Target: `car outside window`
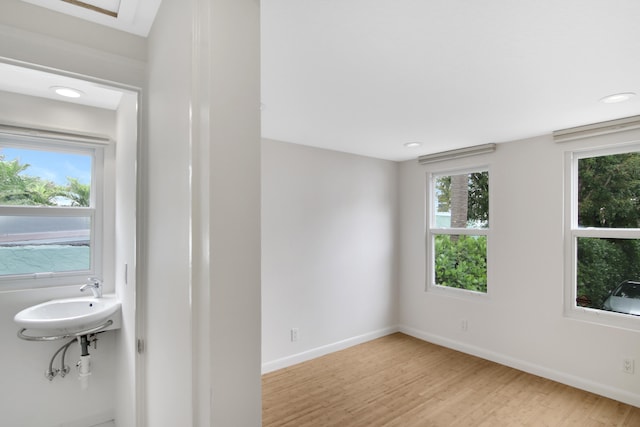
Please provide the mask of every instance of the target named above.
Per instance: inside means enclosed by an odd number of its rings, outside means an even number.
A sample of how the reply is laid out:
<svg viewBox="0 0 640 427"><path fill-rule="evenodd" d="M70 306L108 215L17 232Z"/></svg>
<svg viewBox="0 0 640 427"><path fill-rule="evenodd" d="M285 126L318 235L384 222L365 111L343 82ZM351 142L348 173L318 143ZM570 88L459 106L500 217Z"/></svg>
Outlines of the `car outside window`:
<svg viewBox="0 0 640 427"><path fill-rule="evenodd" d="M636 315L640 315L640 282L626 281L622 283L613 291L609 295L605 300L603 304L603 309L616 312Z"/></svg>
<svg viewBox="0 0 640 427"><path fill-rule="evenodd" d="M568 237L570 282L571 289L569 300L570 309L596 313L609 312L616 316L631 317L640 315L640 302L638 288L640 280L640 151L636 148L623 147L572 153L571 164L571 204Z"/></svg>

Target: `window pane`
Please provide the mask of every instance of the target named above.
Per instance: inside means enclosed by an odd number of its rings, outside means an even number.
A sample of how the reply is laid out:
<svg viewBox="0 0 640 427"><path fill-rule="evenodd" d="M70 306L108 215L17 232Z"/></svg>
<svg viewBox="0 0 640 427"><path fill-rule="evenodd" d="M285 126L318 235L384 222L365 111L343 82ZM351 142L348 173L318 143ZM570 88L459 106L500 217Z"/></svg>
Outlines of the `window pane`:
<svg viewBox="0 0 640 427"><path fill-rule="evenodd" d="M47 217L25 216L0 216L0 275L10 275L35 273L90 270L90 238L91 220L89 216L77 217Z"/></svg>
<svg viewBox="0 0 640 427"><path fill-rule="evenodd" d="M579 159L578 164L578 223L580 227L629 228L640 228L640 153L635 152Z"/></svg>
<svg viewBox="0 0 640 427"><path fill-rule="evenodd" d="M487 236L445 235L434 235L435 254L435 283L438 285L486 293L487 289Z"/></svg>
<svg viewBox="0 0 640 427"><path fill-rule="evenodd" d="M92 155L86 154L18 148L5 146L0 148L0 204L5 205L38 206L90 206L90 196Z"/></svg>
<svg viewBox="0 0 640 427"><path fill-rule="evenodd" d="M442 176L435 177L434 204L435 208L435 227L440 228L488 228L489 222L489 204L488 171L465 174Z"/></svg>
<svg viewBox="0 0 640 427"><path fill-rule="evenodd" d="M640 240L628 239L577 238L578 253L577 266L577 306L609 310L632 314L640 315L640 299L622 301L616 291L623 282L632 281L640 281Z"/></svg>

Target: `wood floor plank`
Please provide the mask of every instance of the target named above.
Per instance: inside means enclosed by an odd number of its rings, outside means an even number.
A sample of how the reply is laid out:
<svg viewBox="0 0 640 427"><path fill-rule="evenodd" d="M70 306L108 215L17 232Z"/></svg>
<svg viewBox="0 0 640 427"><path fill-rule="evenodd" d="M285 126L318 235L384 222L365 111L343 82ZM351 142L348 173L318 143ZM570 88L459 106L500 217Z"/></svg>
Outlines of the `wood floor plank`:
<svg viewBox="0 0 640 427"><path fill-rule="evenodd" d="M263 375L263 427L384 427L549 426L618 426L625 427L640 426L640 409L494 363L432 344L398 333L268 374Z"/></svg>

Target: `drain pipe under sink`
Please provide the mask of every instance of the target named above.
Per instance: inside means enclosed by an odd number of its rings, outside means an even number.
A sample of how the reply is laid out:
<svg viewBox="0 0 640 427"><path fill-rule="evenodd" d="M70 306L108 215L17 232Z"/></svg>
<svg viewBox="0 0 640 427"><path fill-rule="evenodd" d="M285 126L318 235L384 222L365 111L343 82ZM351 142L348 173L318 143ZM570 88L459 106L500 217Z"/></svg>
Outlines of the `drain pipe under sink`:
<svg viewBox="0 0 640 427"><path fill-rule="evenodd" d="M78 337L81 349L81 354L80 359L77 364L78 372L78 377L82 390L88 389L89 383L89 377L91 374L91 357L88 351L89 341L87 338L87 335L83 335Z"/></svg>

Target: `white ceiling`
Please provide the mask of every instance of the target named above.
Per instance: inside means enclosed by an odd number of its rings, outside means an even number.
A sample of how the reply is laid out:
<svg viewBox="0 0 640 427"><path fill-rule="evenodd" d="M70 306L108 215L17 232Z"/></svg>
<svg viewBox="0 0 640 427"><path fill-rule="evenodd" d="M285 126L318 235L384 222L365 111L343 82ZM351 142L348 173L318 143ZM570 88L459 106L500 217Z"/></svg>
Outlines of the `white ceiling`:
<svg viewBox="0 0 640 427"><path fill-rule="evenodd" d="M620 104L603 104L598 100L609 94L640 91L640 0L262 0L262 134L267 138L393 160L404 160L424 154L492 142L503 142L544 134L559 129L640 114L640 96ZM88 0L118 4L120 13L116 19L57 0L24 0L146 37L161 0ZM410 149L403 147L404 142L421 141L422 147Z"/></svg>
<svg viewBox="0 0 640 427"><path fill-rule="evenodd" d="M104 109L117 110L124 92L113 88L84 80L9 64L0 62L0 91L19 93L27 95L90 106ZM57 87L64 87L74 89L82 92L82 97L70 99L57 94L54 90Z"/></svg>
<svg viewBox="0 0 640 427"><path fill-rule="evenodd" d="M603 104L597 100L607 95L622 92L640 92L640 0L344 0L262 0L262 134L268 138L400 161L429 153L491 142L504 142L547 133L558 129L640 114L640 96L621 104ZM406 149L403 144L414 140L424 143L419 149Z"/></svg>

